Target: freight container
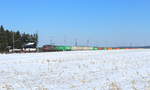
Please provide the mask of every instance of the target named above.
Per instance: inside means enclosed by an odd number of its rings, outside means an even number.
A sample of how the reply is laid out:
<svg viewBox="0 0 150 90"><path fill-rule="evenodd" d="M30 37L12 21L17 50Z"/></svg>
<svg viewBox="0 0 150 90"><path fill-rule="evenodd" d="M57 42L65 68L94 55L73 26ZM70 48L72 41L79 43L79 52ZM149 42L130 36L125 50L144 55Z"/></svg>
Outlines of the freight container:
<svg viewBox="0 0 150 90"><path fill-rule="evenodd" d="M97 47L93 47L93 50L98 50L98 48Z"/></svg>
<svg viewBox="0 0 150 90"><path fill-rule="evenodd" d="M72 47L70 46L64 46L64 50L67 51L71 51Z"/></svg>
<svg viewBox="0 0 150 90"><path fill-rule="evenodd" d="M83 47L78 47L74 46L76 47L72 47L73 52L74 51L79 50L83 50Z"/></svg>
<svg viewBox="0 0 150 90"><path fill-rule="evenodd" d="M108 50L108 48L103 48L103 50Z"/></svg>
<svg viewBox="0 0 150 90"><path fill-rule="evenodd" d="M57 46L55 47L57 51L71 51L71 47L69 46Z"/></svg>
<svg viewBox="0 0 150 90"><path fill-rule="evenodd" d="M108 50L112 50L112 48L108 48Z"/></svg>
<svg viewBox="0 0 150 90"><path fill-rule="evenodd" d="M116 50L120 50L120 48L115 48Z"/></svg>
<svg viewBox="0 0 150 90"><path fill-rule="evenodd" d="M76 46L72 47L73 52L74 51L79 50L93 50L93 47L79 47Z"/></svg>
<svg viewBox="0 0 150 90"><path fill-rule="evenodd" d="M55 47L57 51L65 51L64 46L57 46Z"/></svg>
<svg viewBox="0 0 150 90"><path fill-rule="evenodd" d="M93 47L83 47L83 50L93 50Z"/></svg>
<svg viewBox="0 0 150 90"><path fill-rule="evenodd" d="M98 50L104 50L104 48L98 48Z"/></svg>

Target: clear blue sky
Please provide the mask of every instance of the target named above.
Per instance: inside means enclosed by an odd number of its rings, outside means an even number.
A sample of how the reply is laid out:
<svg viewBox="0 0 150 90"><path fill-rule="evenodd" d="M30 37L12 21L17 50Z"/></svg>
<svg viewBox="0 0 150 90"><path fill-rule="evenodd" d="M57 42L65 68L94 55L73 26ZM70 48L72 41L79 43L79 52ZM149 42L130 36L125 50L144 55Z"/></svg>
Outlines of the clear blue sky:
<svg viewBox="0 0 150 90"><path fill-rule="evenodd" d="M5 26L5 28L16 30L20 30L21 32L34 33L38 30L40 39L40 45L46 44L52 43L60 44L73 45L76 38L78 41L79 45L86 45L87 40L89 40L90 45L109 46L114 46L137 45L150 45L150 1L148 0L0 0L0 24ZM66 39L66 41L63 40Z"/></svg>

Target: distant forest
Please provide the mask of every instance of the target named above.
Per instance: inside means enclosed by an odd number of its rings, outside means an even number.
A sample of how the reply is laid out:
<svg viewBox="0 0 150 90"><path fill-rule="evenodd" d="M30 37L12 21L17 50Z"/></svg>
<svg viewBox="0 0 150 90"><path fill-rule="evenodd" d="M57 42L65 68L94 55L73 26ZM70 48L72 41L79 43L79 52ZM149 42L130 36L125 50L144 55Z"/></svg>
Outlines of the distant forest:
<svg viewBox="0 0 150 90"><path fill-rule="evenodd" d="M0 28L0 52L5 52L9 50L7 49L13 48L13 42L14 44L14 48L18 49L22 49L26 44L30 42L35 43L34 46L35 44L34 48L35 47L37 46L38 36L37 34L33 34L21 33L18 31L16 32L6 29L1 25Z"/></svg>

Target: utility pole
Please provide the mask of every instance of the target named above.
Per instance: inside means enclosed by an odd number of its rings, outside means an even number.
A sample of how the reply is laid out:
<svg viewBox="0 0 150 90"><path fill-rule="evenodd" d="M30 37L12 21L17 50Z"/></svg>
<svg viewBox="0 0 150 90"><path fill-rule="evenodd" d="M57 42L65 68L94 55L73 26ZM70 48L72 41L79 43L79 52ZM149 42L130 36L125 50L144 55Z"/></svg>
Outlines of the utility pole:
<svg viewBox="0 0 150 90"><path fill-rule="evenodd" d="M130 47L132 47L132 43L130 41L129 46Z"/></svg>
<svg viewBox="0 0 150 90"><path fill-rule="evenodd" d="M56 42L54 38L56 38L54 36L50 36L50 45L55 45Z"/></svg>
<svg viewBox="0 0 150 90"><path fill-rule="evenodd" d="M89 40L87 40L87 46L89 46Z"/></svg>
<svg viewBox="0 0 150 90"><path fill-rule="evenodd" d="M64 46L66 43L66 36L64 36Z"/></svg>
<svg viewBox="0 0 150 90"><path fill-rule="evenodd" d="M78 46L78 42L76 38L75 41L75 46Z"/></svg>
<svg viewBox="0 0 150 90"><path fill-rule="evenodd" d="M50 45L54 44L53 43L52 39L50 39Z"/></svg>

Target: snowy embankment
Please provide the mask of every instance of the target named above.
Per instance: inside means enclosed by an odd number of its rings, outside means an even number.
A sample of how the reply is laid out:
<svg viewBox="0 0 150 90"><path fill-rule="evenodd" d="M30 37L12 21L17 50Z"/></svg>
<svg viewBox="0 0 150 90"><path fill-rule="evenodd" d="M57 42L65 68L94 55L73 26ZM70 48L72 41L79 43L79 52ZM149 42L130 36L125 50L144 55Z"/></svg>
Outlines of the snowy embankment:
<svg viewBox="0 0 150 90"><path fill-rule="evenodd" d="M10 54L6 55L4 54L0 54L0 90L150 90L150 50L138 49L140 50L122 50L100 51L82 51L60 52L42 53L14 54Z"/></svg>

